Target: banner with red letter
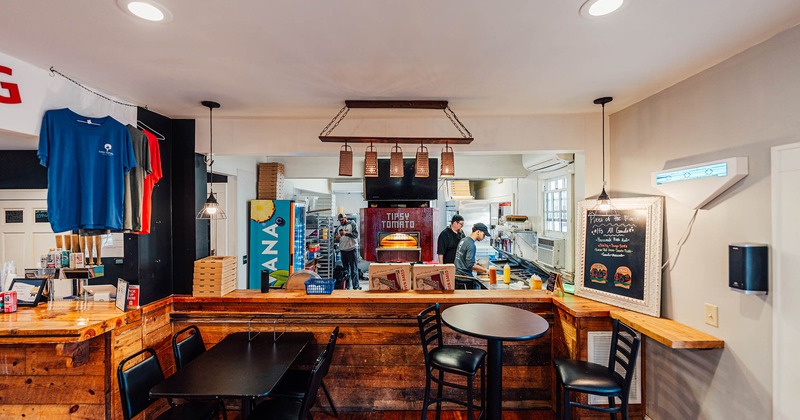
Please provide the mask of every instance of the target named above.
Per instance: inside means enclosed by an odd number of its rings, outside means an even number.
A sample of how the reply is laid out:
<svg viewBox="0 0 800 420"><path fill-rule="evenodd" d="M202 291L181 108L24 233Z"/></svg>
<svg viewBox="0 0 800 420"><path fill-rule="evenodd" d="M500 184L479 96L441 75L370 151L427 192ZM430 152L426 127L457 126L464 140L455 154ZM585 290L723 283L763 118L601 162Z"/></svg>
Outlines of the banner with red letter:
<svg viewBox="0 0 800 420"><path fill-rule="evenodd" d="M110 115L124 124L136 124L136 108L116 104L91 93L57 75L52 76L48 70L37 67L26 62L0 52L0 130L30 136L38 136L43 113L49 109L68 108L82 115L93 117L99 117ZM89 80L85 85L91 89L113 98L113 96L95 89ZM33 138L30 145L33 150L38 146ZM69 75L82 82L80 75Z"/></svg>

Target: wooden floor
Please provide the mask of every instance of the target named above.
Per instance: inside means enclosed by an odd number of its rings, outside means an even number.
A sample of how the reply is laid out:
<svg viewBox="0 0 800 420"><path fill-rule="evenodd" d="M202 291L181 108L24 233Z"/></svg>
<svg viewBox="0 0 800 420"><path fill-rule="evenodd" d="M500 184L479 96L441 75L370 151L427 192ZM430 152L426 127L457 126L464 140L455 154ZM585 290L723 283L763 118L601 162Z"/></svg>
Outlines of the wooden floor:
<svg viewBox="0 0 800 420"><path fill-rule="evenodd" d="M314 420L420 420L421 411L385 411L369 413L339 413L339 417L334 417L331 413L314 411ZM546 411L505 411L503 414L503 420L552 420L555 418L552 412ZM441 420L467 420L467 415L466 411L463 412L455 411L442 412ZM238 413L228 411L228 420L236 420L240 418ZM428 419L435 419L435 412L428 412Z"/></svg>

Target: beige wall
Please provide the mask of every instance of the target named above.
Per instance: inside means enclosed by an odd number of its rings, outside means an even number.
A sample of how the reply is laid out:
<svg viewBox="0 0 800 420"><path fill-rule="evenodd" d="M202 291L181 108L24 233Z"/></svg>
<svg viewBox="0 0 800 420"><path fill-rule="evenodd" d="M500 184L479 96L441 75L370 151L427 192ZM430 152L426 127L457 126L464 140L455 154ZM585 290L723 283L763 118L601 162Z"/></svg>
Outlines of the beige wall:
<svg viewBox="0 0 800 420"><path fill-rule="evenodd" d="M612 196L659 195L650 185L650 175L653 171L716 159L738 156L749 156L749 176L699 211L696 221L676 263L664 271L662 315L726 340L724 350L671 350L651 340L647 340L647 413L654 419L761 419L771 417L772 359L772 296L748 296L728 290L727 246L735 242L770 243L770 146L800 141L800 27L795 27L722 63L611 116L611 165ZM692 214L692 209L667 197L665 215L664 258L677 254L676 243L684 232ZM719 305L719 329L708 326L702 321L705 302Z"/></svg>

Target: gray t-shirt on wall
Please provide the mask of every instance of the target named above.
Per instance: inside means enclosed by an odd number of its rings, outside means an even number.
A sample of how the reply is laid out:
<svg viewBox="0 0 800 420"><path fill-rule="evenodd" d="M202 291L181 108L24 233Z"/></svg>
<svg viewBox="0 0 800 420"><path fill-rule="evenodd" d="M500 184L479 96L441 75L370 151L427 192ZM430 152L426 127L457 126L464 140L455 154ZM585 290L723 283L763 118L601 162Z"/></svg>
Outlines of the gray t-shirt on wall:
<svg viewBox="0 0 800 420"><path fill-rule="evenodd" d="M125 192L124 211L123 230L137 232L142 230L142 209L144 186L144 180L147 174L152 173L152 168L150 157L149 143L143 132L128 123L127 127L131 138L134 155L137 165L125 174Z"/></svg>
<svg viewBox="0 0 800 420"><path fill-rule="evenodd" d="M457 275L472 277L473 275L472 268L476 262L476 247L474 239L468 235L460 241L456 249L455 258L455 262L454 262Z"/></svg>

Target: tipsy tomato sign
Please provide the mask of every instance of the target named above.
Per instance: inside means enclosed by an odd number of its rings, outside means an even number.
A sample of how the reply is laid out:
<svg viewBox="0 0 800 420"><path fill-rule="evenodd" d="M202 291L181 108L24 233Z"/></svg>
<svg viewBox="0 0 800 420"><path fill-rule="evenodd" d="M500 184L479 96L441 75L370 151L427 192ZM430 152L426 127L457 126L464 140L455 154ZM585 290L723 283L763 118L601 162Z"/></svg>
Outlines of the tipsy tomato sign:
<svg viewBox="0 0 800 420"><path fill-rule="evenodd" d="M22 102L20 94L18 85L14 83L0 81L0 99L0 103L7 104L18 104ZM0 66L0 75L5 75L12 76L12 69L4 66ZM0 80L3 78L0 76Z"/></svg>

